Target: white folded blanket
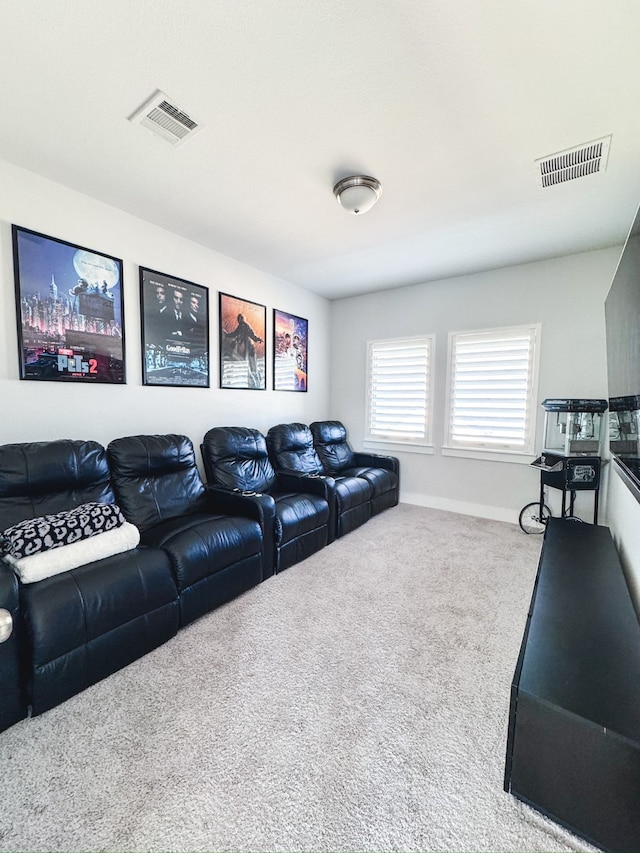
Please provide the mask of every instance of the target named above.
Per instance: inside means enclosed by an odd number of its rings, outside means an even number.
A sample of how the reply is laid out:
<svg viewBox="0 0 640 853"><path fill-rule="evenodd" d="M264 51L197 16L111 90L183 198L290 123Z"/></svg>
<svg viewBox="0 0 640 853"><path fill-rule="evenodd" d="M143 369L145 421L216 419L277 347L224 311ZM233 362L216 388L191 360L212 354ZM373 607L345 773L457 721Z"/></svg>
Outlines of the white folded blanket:
<svg viewBox="0 0 640 853"><path fill-rule="evenodd" d="M139 528L128 522L124 522L121 526L73 543L18 559L5 554L2 559L10 565L23 583L32 583L109 556L135 548L140 540Z"/></svg>

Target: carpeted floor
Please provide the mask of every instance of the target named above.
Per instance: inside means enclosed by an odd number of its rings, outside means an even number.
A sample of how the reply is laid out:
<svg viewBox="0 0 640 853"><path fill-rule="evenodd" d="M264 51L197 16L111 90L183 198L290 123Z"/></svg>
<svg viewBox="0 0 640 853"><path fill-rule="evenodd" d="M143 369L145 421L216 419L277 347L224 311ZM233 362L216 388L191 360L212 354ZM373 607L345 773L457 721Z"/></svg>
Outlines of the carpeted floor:
<svg viewBox="0 0 640 853"><path fill-rule="evenodd" d="M55 709L0 734L1 801L0 850L9 851L562 851L594 849L506 794L502 788L510 687L537 565L542 537L524 535L516 526L402 504L182 631L177 637L148 656Z"/></svg>

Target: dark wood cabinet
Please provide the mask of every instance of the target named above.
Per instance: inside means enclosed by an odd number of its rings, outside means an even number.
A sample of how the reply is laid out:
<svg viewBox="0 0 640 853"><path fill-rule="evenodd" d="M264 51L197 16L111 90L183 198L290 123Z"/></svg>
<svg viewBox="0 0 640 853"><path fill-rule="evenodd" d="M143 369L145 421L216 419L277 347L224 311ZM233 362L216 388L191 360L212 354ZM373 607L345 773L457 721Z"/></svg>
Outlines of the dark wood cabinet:
<svg viewBox="0 0 640 853"><path fill-rule="evenodd" d="M553 517L548 523L526 627L512 685L504 789L603 850L640 851L640 626L610 532L605 528Z"/></svg>

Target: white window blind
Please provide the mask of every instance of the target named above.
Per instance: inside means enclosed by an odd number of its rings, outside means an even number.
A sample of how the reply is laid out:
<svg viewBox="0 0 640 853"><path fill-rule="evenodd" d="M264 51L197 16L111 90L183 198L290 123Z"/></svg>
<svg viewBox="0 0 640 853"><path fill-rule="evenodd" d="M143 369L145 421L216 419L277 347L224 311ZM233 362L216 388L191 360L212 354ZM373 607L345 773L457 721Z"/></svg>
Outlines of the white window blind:
<svg viewBox="0 0 640 853"><path fill-rule="evenodd" d="M427 444L430 439L429 429L430 421L429 415L433 337L425 337L368 342L368 400L366 434L367 440L417 444Z"/></svg>
<svg viewBox="0 0 640 853"><path fill-rule="evenodd" d="M537 350L538 326L528 326L469 333L452 334L450 339L448 445L452 447L463 447L518 451L528 453L533 451L535 389L537 380Z"/></svg>

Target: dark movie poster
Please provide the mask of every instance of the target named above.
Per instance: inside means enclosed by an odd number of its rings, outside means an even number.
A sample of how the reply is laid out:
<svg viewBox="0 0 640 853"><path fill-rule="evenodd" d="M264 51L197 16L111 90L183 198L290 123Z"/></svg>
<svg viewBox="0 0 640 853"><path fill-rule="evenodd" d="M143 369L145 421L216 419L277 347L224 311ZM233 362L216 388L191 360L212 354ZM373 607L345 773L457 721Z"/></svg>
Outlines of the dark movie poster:
<svg viewBox="0 0 640 853"><path fill-rule="evenodd" d="M91 382L121 384L125 382L123 303L122 296L122 260L13 225L12 229L20 369L20 378L85 383Z"/></svg>
<svg viewBox="0 0 640 853"><path fill-rule="evenodd" d="M141 267L140 272L142 334L143 381L145 385L156 385L194 387L210 387L209 360L209 316L208 289L204 286Z"/></svg>
<svg viewBox="0 0 640 853"><path fill-rule="evenodd" d="M265 349L266 327L266 306L226 294L219 293L219 304L220 378L220 388L228 388L266 390L266 360Z"/></svg>
<svg viewBox="0 0 640 853"><path fill-rule="evenodd" d="M274 308L273 317L274 355L274 363L273 384L274 390L289 391L307 391L308 376L307 371L308 320Z"/></svg>

